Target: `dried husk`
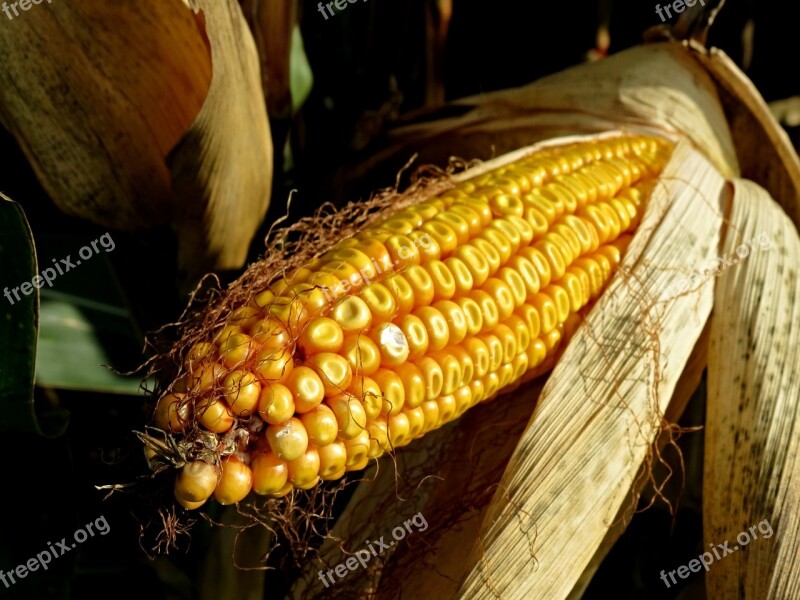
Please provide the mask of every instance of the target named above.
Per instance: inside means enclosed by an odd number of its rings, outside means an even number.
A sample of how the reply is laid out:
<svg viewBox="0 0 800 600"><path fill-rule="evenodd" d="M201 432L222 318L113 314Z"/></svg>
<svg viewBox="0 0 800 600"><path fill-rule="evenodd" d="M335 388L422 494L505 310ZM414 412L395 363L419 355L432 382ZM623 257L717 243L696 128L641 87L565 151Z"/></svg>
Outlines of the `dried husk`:
<svg viewBox="0 0 800 600"><path fill-rule="evenodd" d="M737 262L717 277L708 364L708 391L703 500L705 550L730 540L730 548L743 545L735 537L744 530L752 538L749 544L713 563L705 578L709 598L796 598L800 592L800 570L796 567L800 551L800 382L800 355L797 351L800 334L796 326L800 319L798 268L800 257L800 240L793 223L764 189L746 180L735 180L729 223L720 253ZM757 528L755 541L748 530L766 520L775 535L768 538ZM745 242L753 247L745 258L737 254Z"/></svg>
<svg viewBox="0 0 800 600"><path fill-rule="evenodd" d="M685 45L678 42L666 42L635 47L598 62L583 64L541 79L524 86L457 100L441 110L422 113L420 118L390 132L386 148L373 152L354 170L353 179L357 181L378 167L392 171L416 152L423 164L444 164L454 153L461 157L487 159L539 141L565 135L588 134L625 127L654 132L669 132L687 137L726 178L739 174L739 168L733 142L714 82Z"/></svg>
<svg viewBox="0 0 800 600"><path fill-rule="evenodd" d="M46 192L61 210L111 228L126 229L155 226L165 222L169 215L170 175L165 159L195 118L202 105L211 80L211 56L191 12L178 0L155 2L128 2L112 5L101 0L36 5L0 29L0 49L4 58L0 72L0 115L3 125L13 134Z"/></svg>
<svg viewBox="0 0 800 600"><path fill-rule="evenodd" d="M109 228L130 231L170 224L178 231L180 267L194 275L210 269L237 268L243 264L250 241L267 209L271 184L272 149L255 45L236 1L196 2L197 15L180 0L148 0L114 3L90 0L37 5L0 30L0 50L5 58L0 72L0 120L16 139L46 192L61 210Z"/></svg>

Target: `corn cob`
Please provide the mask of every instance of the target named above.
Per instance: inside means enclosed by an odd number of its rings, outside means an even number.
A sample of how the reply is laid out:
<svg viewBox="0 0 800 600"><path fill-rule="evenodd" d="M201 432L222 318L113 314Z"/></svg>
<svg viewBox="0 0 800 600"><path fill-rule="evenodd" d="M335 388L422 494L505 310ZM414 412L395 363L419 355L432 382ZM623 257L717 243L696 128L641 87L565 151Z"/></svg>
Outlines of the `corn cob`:
<svg viewBox="0 0 800 600"><path fill-rule="evenodd" d="M365 467L368 461L446 424L479 402L487 402L547 368L566 337L578 326L578 313L597 299L613 274L643 214L645 202L671 151L667 142L647 137L620 137L544 150L483 174L377 222L274 283L232 314L215 339L192 346L184 362L189 375L157 404L155 422L163 430L178 434L196 422L214 434L227 434L238 422L265 425L244 454L226 456L219 468L200 460L188 463L176 479L175 496L186 508L196 508L212 495L221 503L235 503L252 492L279 497Z"/></svg>

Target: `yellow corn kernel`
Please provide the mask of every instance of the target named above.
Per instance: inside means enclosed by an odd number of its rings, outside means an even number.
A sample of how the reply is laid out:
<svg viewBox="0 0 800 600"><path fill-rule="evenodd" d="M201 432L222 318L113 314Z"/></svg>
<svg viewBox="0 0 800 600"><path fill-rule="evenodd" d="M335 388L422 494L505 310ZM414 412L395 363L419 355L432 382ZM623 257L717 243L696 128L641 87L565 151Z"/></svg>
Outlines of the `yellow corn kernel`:
<svg viewBox="0 0 800 600"><path fill-rule="evenodd" d="M232 311L223 329L210 340L194 344L184 359L185 374L157 406L156 424L177 435L184 431L193 417L205 428L219 434L229 431L239 417L245 426L256 409L266 425L267 453L262 441L252 447L252 490L275 498L366 467L369 461L451 421L479 402L487 402L552 368L568 340L581 324L580 310L598 298L618 268L670 151L668 144L654 138L621 136L542 150L468 180L454 183L449 190L380 219L259 291L247 305ZM247 471L233 478L236 460L226 459L218 494L222 501L233 502L246 495ZM196 507L208 498L204 491L196 499L177 495L182 505Z"/></svg>

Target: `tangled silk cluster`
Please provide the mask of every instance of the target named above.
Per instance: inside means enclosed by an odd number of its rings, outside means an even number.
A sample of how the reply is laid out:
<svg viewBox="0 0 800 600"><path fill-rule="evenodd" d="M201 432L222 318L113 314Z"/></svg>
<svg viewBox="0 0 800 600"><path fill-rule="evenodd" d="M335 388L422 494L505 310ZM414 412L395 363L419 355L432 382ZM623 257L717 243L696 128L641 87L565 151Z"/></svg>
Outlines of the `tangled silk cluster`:
<svg viewBox="0 0 800 600"><path fill-rule="evenodd" d="M278 281L230 314L225 328L212 340L194 345L185 358L186 375L157 402L155 425L177 436L207 431L227 442L221 461L189 460L175 479L175 497L185 508L198 508L212 495L223 504L241 501L249 492L280 497L295 488L308 489L320 481L340 479L346 471L363 469L370 460L449 422L474 405L492 398L544 370L562 342L579 323L578 312L598 297L609 280L643 214L645 202L672 149L668 142L648 137L618 137L543 150L469 180L372 225Z"/></svg>

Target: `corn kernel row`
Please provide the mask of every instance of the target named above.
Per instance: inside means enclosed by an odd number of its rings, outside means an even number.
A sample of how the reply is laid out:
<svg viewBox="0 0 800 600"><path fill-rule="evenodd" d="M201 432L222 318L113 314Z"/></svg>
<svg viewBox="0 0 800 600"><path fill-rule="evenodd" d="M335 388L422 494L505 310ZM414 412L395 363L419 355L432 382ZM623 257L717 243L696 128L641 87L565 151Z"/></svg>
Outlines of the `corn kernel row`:
<svg viewBox="0 0 800 600"><path fill-rule="evenodd" d="M177 434L194 421L213 433L224 434L240 423L264 422L266 432L249 447L249 460L234 455L223 460L215 482L205 467L191 463L183 469L203 473L176 479L176 499L191 509L213 494L220 503L236 502L251 492L281 497L294 488L305 489L365 467L368 461L447 423L478 403L490 400L539 371L579 323L577 313L598 297L617 267L642 215L646 200L670 153L666 143L652 138L624 137L546 150L458 184L446 192L405 209L347 239L258 294L249 305L235 310L214 340L195 345L186 356L187 377L157 405L156 423Z"/></svg>

